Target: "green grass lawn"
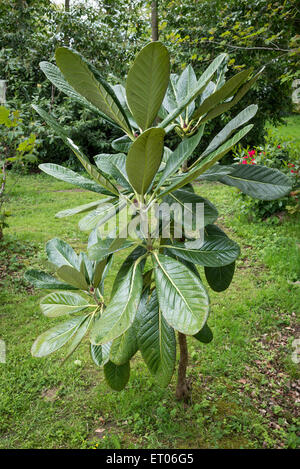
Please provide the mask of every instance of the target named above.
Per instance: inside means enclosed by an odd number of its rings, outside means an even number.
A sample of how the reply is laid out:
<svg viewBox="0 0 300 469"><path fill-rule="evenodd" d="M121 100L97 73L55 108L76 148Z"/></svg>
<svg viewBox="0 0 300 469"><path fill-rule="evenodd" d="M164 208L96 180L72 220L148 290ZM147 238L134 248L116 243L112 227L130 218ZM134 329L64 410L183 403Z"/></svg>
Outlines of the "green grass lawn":
<svg viewBox="0 0 300 469"><path fill-rule="evenodd" d="M300 114L293 114L285 119L287 125L283 125L276 128L276 133L284 138L293 140L300 144L300 131L299 133L300 125Z"/></svg>
<svg viewBox="0 0 300 469"><path fill-rule="evenodd" d="M291 141L296 149L300 152L300 114L294 114L285 118L284 119L286 123L277 127L270 126L279 139L283 139L283 141Z"/></svg>
<svg viewBox="0 0 300 469"><path fill-rule="evenodd" d="M240 219L235 203L235 191L219 184L204 184L197 186L197 192L209 198L218 207L220 215L219 222L231 237L240 243L242 250L233 282L226 292L219 294L211 292L212 308L209 324L214 334L214 341L206 346L190 338L189 343L190 356L189 377L192 383L192 402L190 406L174 401L175 376L167 389L160 389L152 380L138 353L134 359L130 380L126 389L119 393L110 390L106 384L101 369L95 367L90 357L88 343L84 342L66 364L62 365L63 351L44 359L31 358L30 347L37 335L50 327L55 321L41 315L38 304L42 293L33 289L22 278L27 268L48 268L44 248L45 242L55 236L65 239L78 250L83 248L88 236L78 230L76 217L63 220L53 218L57 211L97 199L97 195L74 189L45 175L11 176L9 209L13 212L9 220L10 225L0 246L0 338L5 341L7 349L6 364L0 364L0 448L269 448L296 448L299 444L297 424L299 412L299 366L292 362L292 341L300 335L297 329L297 315L300 309L300 292L299 219L289 219L279 226L263 222L250 224ZM127 254L123 252L117 256L113 271L107 279L107 292L111 287L114 273Z"/></svg>

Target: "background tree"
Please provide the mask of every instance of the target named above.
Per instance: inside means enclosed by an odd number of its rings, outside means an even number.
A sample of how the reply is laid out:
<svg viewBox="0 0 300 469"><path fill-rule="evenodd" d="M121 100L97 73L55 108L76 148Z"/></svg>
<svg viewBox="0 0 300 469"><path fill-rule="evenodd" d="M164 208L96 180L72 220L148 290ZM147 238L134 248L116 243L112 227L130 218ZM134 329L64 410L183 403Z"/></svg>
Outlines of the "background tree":
<svg viewBox="0 0 300 469"><path fill-rule="evenodd" d="M79 141L89 155L108 149L109 142L116 138L117 129L108 128L100 119L96 120L88 111L84 111L49 84L41 73L38 64L46 58L52 62L55 48L61 45L69 45L89 58L112 85L123 80L138 48L146 44L151 36L151 5L158 9L160 38L172 52L172 72L181 71L190 60L198 75L219 52L225 50L230 54L227 76L252 65L256 69L267 63L262 80L254 87L241 105L257 102L260 108L256 118L256 129L246 137L245 144L256 145L263 140L266 121L279 122L291 109L291 82L297 74L299 18L296 0L287 0L281 4L259 0L247 2L239 0L229 0L226 4L217 0L206 1L178 0L154 2L115 0L106 0L91 4L84 2L71 3L69 13L65 14L64 3L61 8L47 0L8 1L4 0L0 4L0 78L8 81L7 99L10 107L21 111L31 129L42 141L39 148L40 162L45 161L51 145L55 142L57 161L68 161L69 166L76 164L71 152L63 146L51 131L38 123L29 106L29 102L45 100L52 110L56 110L63 124L68 126L72 137ZM203 144L212 132L216 133L232 116L228 113L206 127ZM171 146L176 144L178 138L173 135L169 138Z"/></svg>
<svg viewBox="0 0 300 469"><path fill-rule="evenodd" d="M40 71L39 63L46 58L53 61L55 48L61 45L69 45L84 53L106 78L109 69L109 80L114 83L124 76L128 67L124 58L131 62L141 37L146 42L150 38L151 30L149 19L150 9L144 10L144 1L131 2L110 0L91 5L85 2L77 2L73 9L71 2L69 14L65 14L64 10L48 0L30 0L23 3L4 0L0 5L0 42L2 47L0 53L0 78L7 80L8 89L7 94L8 105L13 109L20 109L23 117L32 131L40 138L39 155L39 162L49 159L47 155L54 143L57 162L67 161L69 165L77 165L71 152L63 146L51 131L38 123L29 102L44 100L47 106L58 111L64 125L70 125L70 135L79 139L82 146L89 155L102 151L108 151L109 142L120 135L116 129L109 127L100 119L96 119L87 111L83 111L69 98L62 95L57 89L52 87ZM113 56L110 50L114 50Z"/></svg>
<svg viewBox="0 0 300 469"><path fill-rule="evenodd" d="M151 2L151 23L152 37L152 41L158 41L158 36L159 38L158 31L158 10L157 3L159 3L155 0Z"/></svg>
<svg viewBox="0 0 300 469"><path fill-rule="evenodd" d="M295 0L287 0L283 2L268 2L264 0L252 0L247 2L240 0L229 0L225 2L217 0L201 1L188 0L184 2L177 0L161 0L160 5L160 13L161 17L160 30L161 39L172 51L175 72L178 68L184 68L189 59L197 73L222 50L230 55L227 76L231 76L234 72L251 66L257 69L267 65L262 78L245 98L241 106L247 103L256 102L259 108L256 118L255 132L251 132L246 139L246 143L253 145L262 142L266 122L270 121L274 124L281 122L283 117L291 112L291 84L293 80L299 73L299 9ZM230 118L229 114L224 117L225 120ZM220 122L213 125L221 126ZM213 129L209 128L208 133Z"/></svg>

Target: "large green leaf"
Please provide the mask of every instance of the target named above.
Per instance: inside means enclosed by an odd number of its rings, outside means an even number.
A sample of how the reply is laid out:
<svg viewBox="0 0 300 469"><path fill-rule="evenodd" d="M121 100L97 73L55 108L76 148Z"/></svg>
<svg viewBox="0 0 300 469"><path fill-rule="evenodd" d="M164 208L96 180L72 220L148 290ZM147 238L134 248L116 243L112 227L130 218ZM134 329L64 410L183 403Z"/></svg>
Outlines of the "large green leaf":
<svg viewBox="0 0 300 469"><path fill-rule="evenodd" d="M81 273L84 277L88 285L91 285L94 273L94 264L88 257L86 253L81 252L79 255L80 271Z"/></svg>
<svg viewBox="0 0 300 469"><path fill-rule="evenodd" d="M38 106L32 104L32 106L39 114L54 130L57 134L64 142L74 153L82 165L88 173L94 180L97 183L101 186L107 190L104 192L103 190L100 192L104 193L119 195L118 189L104 176L97 170L96 166L92 165L87 157L83 154L79 148L68 136L66 132L57 122L53 117Z"/></svg>
<svg viewBox="0 0 300 469"><path fill-rule="evenodd" d="M225 166L226 165L220 165L218 162L198 177L197 180L201 180L216 181L221 177L219 176L224 176L231 173L234 170L229 165Z"/></svg>
<svg viewBox="0 0 300 469"><path fill-rule="evenodd" d="M137 314L136 320L137 324L137 334L138 346L142 354L144 360L148 368L155 379L160 386L164 387L168 385L172 377L174 370L176 358L176 340L174 330L166 321L159 307L156 290L151 295L150 300L145 309Z"/></svg>
<svg viewBox="0 0 300 469"><path fill-rule="evenodd" d="M131 192L133 192L131 185L130 185L126 171L126 155L122 153L115 154L100 154L95 156L94 159L97 166L100 170L114 178L117 182L117 183L121 185L126 189Z"/></svg>
<svg viewBox="0 0 300 469"><path fill-rule="evenodd" d="M130 366L129 362L122 365L116 365L109 360L104 366L104 372L105 378L108 384L113 390L120 391L125 387L129 380L130 374Z"/></svg>
<svg viewBox="0 0 300 469"><path fill-rule="evenodd" d="M177 74L171 74L169 83L163 102L163 106L167 113L171 113L172 112L178 107L179 103L177 100L176 86L179 78Z"/></svg>
<svg viewBox="0 0 300 469"><path fill-rule="evenodd" d="M242 111L227 124L225 126L213 139L205 150L201 155L201 159L214 151L227 140L227 139L237 128L242 126L255 116L258 109L258 105L250 105Z"/></svg>
<svg viewBox="0 0 300 469"><path fill-rule="evenodd" d="M194 71L190 63L183 71L179 77L176 84L176 92L177 102L180 103L196 89L198 82ZM182 117L187 124L188 118L193 112L195 108L195 104L193 100L188 107L185 109L184 114Z"/></svg>
<svg viewBox="0 0 300 469"><path fill-rule="evenodd" d="M117 290L111 299L107 307L99 318L95 322L91 334L91 342L97 345L106 343L122 335L131 325L134 320L138 306L141 294L143 281L141 269L137 261L128 271L121 282L120 281Z"/></svg>
<svg viewBox="0 0 300 469"><path fill-rule="evenodd" d="M58 238L54 238L46 243L46 251L48 259L50 262L58 267L60 267L64 265L68 265L76 269L80 269L80 265L78 256L70 245L64 241Z"/></svg>
<svg viewBox="0 0 300 469"><path fill-rule="evenodd" d="M115 139L112 143L112 148L116 151L124 153L128 153L130 146L132 142L130 138L126 135L125 135L117 139Z"/></svg>
<svg viewBox="0 0 300 469"><path fill-rule="evenodd" d="M57 317L62 315L74 313L85 309L89 307L89 302L87 299L76 293L70 292L59 291L47 295L41 300L40 305L42 311L45 316L52 317Z"/></svg>
<svg viewBox="0 0 300 469"><path fill-rule="evenodd" d="M215 291L219 292L223 291L227 289L231 283L234 274L235 268L235 262L224 266L214 267L206 267L204 268L207 281L210 287Z"/></svg>
<svg viewBox="0 0 300 469"><path fill-rule="evenodd" d="M63 265L58 269L56 273L58 277L67 283L79 289L84 290L88 290L89 287L87 281L85 277L81 272L74 268L68 265Z"/></svg>
<svg viewBox="0 0 300 469"><path fill-rule="evenodd" d="M162 129L154 128L150 128L140 135L131 146L127 157L126 168L129 180L133 188L140 194L145 194L155 175L160 165L162 158L165 131Z"/></svg>
<svg viewBox="0 0 300 469"><path fill-rule="evenodd" d="M263 200L272 200L277 199L286 195L290 192L292 188L291 183L288 177L277 169L272 169L264 166L256 165L233 165L234 170L229 174L218 179L218 180L224 184L237 187L244 193L252 197Z"/></svg>
<svg viewBox="0 0 300 469"><path fill-rule="evenodd" d="M217 162L235 146L253 127L253 123L244 127L239 131L235 133L232 137L220 146L215 150L209 153L205 158L201 154L200 161L195 163L196 165L194 172L198 175L197 176L203 173ZM190 172L193 173L193 171ZM190 182L192 181L187 181Z"/></svg>
<svg viewBox="0 0 300 469"><path fill-rule="evenodd" d="M166 127L179 116L188 105L201 93L217 70L222 62L226 59L226 54L219 54L209 66L201 76L198 81L196 88L186 97L181 102L178 107L165 118L158 126L164 128Z"/></svg>
<svg viewBox="0 0 300 469"><path fill-rule="evenodd" d="M162 174L158 184L157 189L165 182L168 177L175 173L182 164L186 160L190 157L198 145L201 139L203 134L204 128L205 127L201 126L197 133L193 136L189 138L185 138L177 147L167 160L165 168Z"/></svg>
<svg viewBox="0 0 300 469"><path fill-rule="evenodd" d="M111 342L101 345L97 345L91 344L91 348L90 349L92 358L95 364L100 367L104 366L109 360L110 349L111 345L112 342Z"/></svg>
<svg viewBox="0 0 300 469"><path fill-rule="evenodd" d="M238 132L230 139L223 144L196 165L195 169L190 169L187 174L174 180L176 181L167 188L161 192L161 196L165 195L172 191L179 189L197 178L203 173L209 169L210 167L214 165L240 141L254 126L251 124L242 129Z"/></svg>
<svg viewBox="0 0 300 469"><path fill-rule="evenodd" d="M142 49L136 57L134 62L128 73L126 84L126 93L128 105L136 122L142 130L148 129L152 124L160 108L168 85L170 72L170 63L168 50L161 42L151 42Z"/></svg>
<svg viewBox="0 0 300 469"><path fill-rule="evenodd" d="M249 90L260 76L264 70L264 66L260 71L249 80L242 86L231 100L227 101L216 106L208 112L202 120L202 124L226 112L238 103Z"/></svg>
<svg viewBox="0 0 300 469"><path fill-rule="evenodd" d="M129 255L127 257L121 266L115 278L114 283L112 289L111 296L113 297L119 288L120 283L122 283L124 277L128 271L138 259L142 256L147 252L144 246L137 246L137 247L133 249ZM145 259L142 259L140 263L141 267L142 272L143 271L145 263Z"/></svg>
<svg viewBox="0 0 300 469"><path fill-rule="evenodd" d="M209 311L209 298L205 289L199 278L184 265L176 260L167 256L154 254L155 258L155 279L158 298L160 307L164 317L170 326L184 334L193 335L197 333L203 326L207 319Z"/></svg>
<svg viewBox="0 0 300 469"><path fill-rule="evenodd" d="M34 285L35 288L42 289L55 290L59 289L68 290L73 290L77 288L60 281L51 275L45 272L32 269L33 270L28 270L25 274L25 279L29 282Z"/></svg>
<svg viewBox="0 0 300 469"><path fill-rule="evenodd" d="M110 351L110 359L113 363L117 365L121 365L126 363L130 361L130 359L134 356L138 349L137 338L135 332L135 330L132 325L127 331L113 341Z"/></svg>
<svg viewBox="0 0 300 469"><path fill-rule="evenodd" d="M64 78L58 67L48 62L44 61L39 64L41 69L47 77L56 88L64 93L68 96L72 98L73 101L76 101L81 104L100 115L104 119L116 127L118 127L115 122L103 113L96 107L94 106L81 95L75 91L75 90Z"/></svg>
<svg viewBox="0 0 300 469"><path fill-rule="evenodd" d="M69 169L59 165L51 163L46 163L44 164L40 164L39 167L42 171L58 179L90 191L96 192L102 194L111 194L93 181L90 180Z"/></svg>
<svg viewBox="0 0 300 469"><path fill-rule="evenodd" d="M213 339L213 334L207 323L206 323L200 331L196 334L194 336L197 340L203 343L210 343Z"/></svg>
<svg viewBox="0 0 300 469"><path fill-rule="evenodd" d="M184 259L180 258L176 256L172 253L170 251L166 251L169 258L170 257L171 257L182 263L189 269L201 280L201 278L198 270L196 265ZM165 254L165 249L164 252Z"/></svg>
<svg viewBox="0 0 300 469"><path fill-rule="evenodd" d="M110 202L104 202L98 206L98 208L94 210L89 212L86 216L79 221L78 226L81 231L92 231L95 227L99 227L104 224L109 220L117 215L126 205L126 201L116 199L114 203Z"/></svg>
<svg viewBox="0 0 300 469"><path fill-rule="evenodd" d="M185 244L177 242L173 243L168 250L173 254L188 261L199 265L211 267L217 267L230 264L236 260L240 253L240 249L237 243L227 237L216 236L212 235L209 236L205 235L204 240L199 239L199 248L195 248L191 249L188 245L188 243Z"/></svg>
<svg viewBox="0 0 300 469"><path fill-rule="evenodd" d="M248 77L252 71L252 69L247 69L249 70L244 70L240 72L231 78L220 88L213 93L203 101L198 109L194 113L192 117L194 120L198 119L212 109L216 107L216 105L225 100L233 95L236 91Z"/></svg>
<svg viewBox="0 0 300 469"><path fill-rule="evenodd" d="M111 253L105 260L106 260L106 264L102 274L101 281L98 287L98 288L103 297L104 293L104 282L113 264L113 261L114 257Z"/></svg>
<svg viewBox="0 0 300 469"><path fill-rule="evenodd" d="M98 73L96 78L88 63L76 52L64 47L61 47L56 50L56 62L64 77L71 86L82 96L99 110L118 124L126 133L131 134L131 128L124 110L112 89Z"/></svg>
<svg viewBox="0 0 300 469"><path fill-rule="evenodd" d="M218 212L215 206L209 201L190 191L181 189L171 193L163 199L163 202L167 202L170 206L174 203L179 204L182 208L183 213L182 218L182 222L186 227L190 221L189 219L194 221L195 213L196 215L197 204L203 204L204 212L204 226L215 222L218 216Z"/></svg>
<svg viewBox="0 0 300 469"><path fill-rule="evenodd" d="M91 260L100 261L107 257L111 254L120 250L126 249L134 244L130 241L128 241L124 238L118 238L118 237L114 239L110 238L102 239L104 240L99 240L88 248L88 255Z"/></svg>
<svg viewBox="0 0 300 469"><path fill-rule="evenodd" d="M214 93L217 88L217 84L213 81L210 81L205 88L201 94L200 99L200 104L202 104L208 97ZM216 74L217 76L218 72L218 70Z"/></svg>
<svg viewBox="0 0 300 469"><path fill-rule="evenodd" d="M65 322L58 324L52 328L42 334L37 338L32 346L31 352L34 357L41 357L46 356L54 352L62 347L71 339L78 329L82 323L86 318L86 316L77 316Z"/></svg>
<svg viewBox="0 0 300 469"><path fill-rule="evenodd" d="M139 131L139 127L133 117L130 110L129 109L126 96L126 90L124 86L120 84L119 84L112 86L112 87L122 107L125 112L129 122L132 128Z"/></svg>
<svg viewBox="0 0 300 469"><path fill-rule="evenodd" d="M103 260L95 264L92 279L92 283L94 287L94 288L98 288L99 285L102 280L103 274L105 270L107 263L107 259L103 259Z"/></svg>
<svg viewBox="0 0 300 469"><path fill-rule="evenodd" d="M99 200L85 204L72 208L63 210L57 213L56 213L55 217L57 218L61 218L71 216L76 214L83 213L90 211L96 207L97 207L102 203L103 203L104 199L99 199ZM110 201L115 200L112 198L106 198L105 201Z"/></svg>
<svg viewBox="0 0 300 469"><path fill-rule="evenodd" d="M212 236L217 237L225 238L229 239L226 233L218 226L214 224L210 224L205 227L205 236L210 237Z"/></svg>
<svg viewBox="0 0 300 469"><path fill-rule="evenodd" d="M80 344L86 335L90 328L93 320L93 316L91 315L87 315L80 325L79 327L71 339L68 345L65 354L64 361L68 358L70 357Z"/></svg>
<svg viewBox="0 0 300 469"><path fill-rule="evenodd" d="M162 164L164 163L166 164L168 160L171 156L173 154L172 150L165 146L164 147L163 157L162 160Z"/></svg>

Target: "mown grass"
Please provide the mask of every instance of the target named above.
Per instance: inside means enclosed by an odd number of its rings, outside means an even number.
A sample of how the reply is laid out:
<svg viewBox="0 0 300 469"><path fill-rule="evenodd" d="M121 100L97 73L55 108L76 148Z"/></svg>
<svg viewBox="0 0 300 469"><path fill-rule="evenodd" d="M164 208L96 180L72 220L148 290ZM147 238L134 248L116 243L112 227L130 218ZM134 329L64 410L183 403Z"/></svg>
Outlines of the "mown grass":
<svg viewBox="0 0 300 469"><path fill-rule="evenodd" d="M65 239L78 250L83 249L88 235L77 230L76 217L63 220L53 218L57 211L96 199L94 194L78 190L44 175L11 177L9 207L12 213L0 250L0 338L5 341L7 348L6 364L0 364L0 448L283 448L300 446L297 434L299 366L292 361L293 340L300 335L297 329L297 317L300 307L300 293L299 220L289 219L276 226L267 222L252 224L240 219L235 203L235 191L219 184L204 184L197 186L197 191L215 203L220 213L219 223L231 237L241 244L242 250L233 282L226 292L219 294L211 292L212 310L209 322L214 334L214 341L208 345L202 345L191 338L189 342L190 358L189 377L192 384L192 403L188 406L174 401L175 376L167 389L160 389L152 380L139 354L134 357L130 381L126 389L119 393L111 391L106 384L101 370L94 366L90 357L88 343L84 343L66 363L62 365L63 351L45 359L35 359L30 356L30 347L37 335L51 326L54 322L40 315L38 303L42 293L31 288L22 278L27 268L48 268L43 243L55 236ZM111 289L113 274L127 254L118 254L112 274L108 277L106 288Z"/></svg>
<svg viewBox="0 0 300 469"><path fill-rule="evenodd" d="M274 133L280 140L280 138L284 141L288 141L292 142L294 148L300 153L300 114L293 114L283 119L285 123L275 128L271 124L270 127Z"/></svg>

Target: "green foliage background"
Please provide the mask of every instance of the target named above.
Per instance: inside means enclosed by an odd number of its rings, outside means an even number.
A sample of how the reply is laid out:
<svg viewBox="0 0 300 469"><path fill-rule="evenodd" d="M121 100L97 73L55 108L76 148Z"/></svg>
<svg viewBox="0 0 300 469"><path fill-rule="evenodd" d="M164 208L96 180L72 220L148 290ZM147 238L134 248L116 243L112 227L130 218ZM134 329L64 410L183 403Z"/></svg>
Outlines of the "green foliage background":
<svg viewBox="0 0 300 469"><path fill-rule="evenodd" d="M150 1L100 0L92 6L87 2L71 2L71 9L68 14L47 0L3 0L0 5L0 78L8 81L7 100L12 109L20 109L24 120L40 139L39 162L49 161L49 154L52 162L67 162L72 166L77 164L70 153L49 130L40 125L29 104L33 101L49 107L67 129L71 137L90 155L108 150L110 142L119 136L115 131L54 89L45 78L38 65L41 60L53 61L55 48L62 45L69 45L91 60L108 80L114 84L122 81L126 74L135 54L151 38L150 21ZM291 82L297 75L297 65L299 61L299 16L296 0L280 2L231 0L224 2L217 0L196 1L160 0L158 4L159 12L160 40L166 44L173 58L172 72L180 72L188 62L192 64L198 76L219 53L224 51L231 54L227 78L242 69L251 66L257 69L268 63L262 78L234 111L236 113L247 105L254 102L259 105L259 111L255 119L255 127L245 140L244 144L255 145L262 143L266 120L276 124L291 111ZM206 126L207 136L217 132L231 117L229 112L223 119Z"/></svg>

